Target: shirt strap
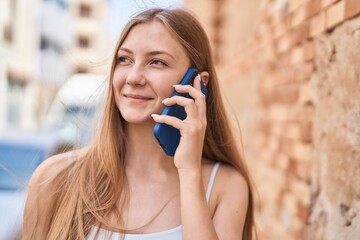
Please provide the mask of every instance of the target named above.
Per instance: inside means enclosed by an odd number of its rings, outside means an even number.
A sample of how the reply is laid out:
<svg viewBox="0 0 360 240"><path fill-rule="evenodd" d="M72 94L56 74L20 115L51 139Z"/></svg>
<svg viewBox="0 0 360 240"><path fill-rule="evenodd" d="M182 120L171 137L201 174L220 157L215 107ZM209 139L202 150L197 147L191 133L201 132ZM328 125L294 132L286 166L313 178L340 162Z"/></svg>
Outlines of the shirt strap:
<svg viewBox="0 0 360 240"><path fill-rule="evenodd" d="M208 205L209 203L210 197L214 183L215 177L218 170L220 166L221 162L216 162L213 166L213 168L212 168L208 184L206 191L206 199Z"/></svg>

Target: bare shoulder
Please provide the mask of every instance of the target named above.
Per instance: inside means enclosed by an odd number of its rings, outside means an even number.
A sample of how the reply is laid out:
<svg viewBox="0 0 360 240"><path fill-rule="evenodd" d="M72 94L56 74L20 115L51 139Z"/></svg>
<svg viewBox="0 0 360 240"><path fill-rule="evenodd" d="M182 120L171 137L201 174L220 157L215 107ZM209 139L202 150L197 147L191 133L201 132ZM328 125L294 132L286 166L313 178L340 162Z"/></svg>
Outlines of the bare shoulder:
<svg viewBox="0 0 360 240"><path fill-rule="evenodd" d="M46 239L47 229L47 224L49 223L51 216L49 213L56 199L56 192L59 190L55 187L59 179L56 178L62 170L66 169L80 154L83 154L84 150L72 151L71 154L66 153L55 155L43 161L34 172L27 187L27 196L24 213L23 232L24 240L31 239Z"/></svg>
<svg viewBox="0 0 360 240"><path fill-rule="evenodd" d="M248 195L249 187L247 181L243 175L234 167L228 164L221 164L217 176L218 185L222 186L221 187L220 190L220 196L228 194L236 194L238 193L242 195L247 197Z"/></svg>
<svg viewBox="0 0 360 240"><path fill-rule="evenodd" d="M213 210L223 201L232 201L237 202L243 206L247 206L248 202L249 190L249 186L247 181L245 177L233 166L229 164L222 162L217 172L215 177L212 197L210 199L210 206L213 206ZM205 178L204 182L207 182L209 179L211 171L216 163L217 162L211 160L203 159L202 164L203 171Z"/></svg>
<svg viewBox="0 0 360 240"><path fill-rule="evenodd" d="M249 185L245 177L234 167L228 164L222 163L217 173L214 185L214 191L215 199L213 199L213 207L215 204L213 215L213 220L219 239L238 239L242 234L249 203Z"/></svg>
<svg viewBox="0 0 360 240"><path fill-rule="evenodd" d="M248 184L246 179L236 168L229 164L225 163L221 163L218 171L216 175L215 184L216 185L214 190L217 191L220 198L224 194L232 194L240 192L246 196L249 190L248 188ZM203 159L202 166L204 171L210 173L216 162L211 160Z"/></svg>
<svg viewBox="0 0 360 240"><path fill-rule="evenodd" d="M74 151L58 154L50 157L42 162L37 168L34 172L31 178L29 183L29 187L33 187L39 184L43 184L45 185L50 184L51 180L74 161L74 159L82 154L84 154L85 149L82 149Z"/></svg>

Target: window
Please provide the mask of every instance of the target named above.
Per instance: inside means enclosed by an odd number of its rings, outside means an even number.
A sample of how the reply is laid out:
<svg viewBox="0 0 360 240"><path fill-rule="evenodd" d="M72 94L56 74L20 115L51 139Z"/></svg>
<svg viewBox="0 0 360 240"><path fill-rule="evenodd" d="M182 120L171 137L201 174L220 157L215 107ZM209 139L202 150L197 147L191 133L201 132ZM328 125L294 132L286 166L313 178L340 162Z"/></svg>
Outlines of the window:
<svg viewBox="0 0 360 240"><path fill-rule="evenodd" d="M8 125L14 127L18 127L20 124L22 120L23 114L23 109L26 83L24 81L16 79L9 77L8 84L8 95L7 114L7 119Z"/></svg>
<svg viewBox="0 0 360 240"><path fill-rule="evenodd" d="M90 44L89 43L89 38L84 36L79 36L78 41L78 46L81 48L88 48Z"/></svg>
<svg viewBox="0 0 360 240"><path fill-rule="evenodd" d="M84 67L79 67L76 69L76 73L87 73L88 72L86 68Z"/></svg>
<svg viewBox="0 0 360 240"><path fill-rule="evenodd" d="M86 4L82 4L84 3L80 4L80 15L81 17L85 17L87 18L91 16L91 6Z"/></svg>
<svg viewBox="0 0 360 240"><path fill-rule="evenodd" d="M46 37L44 37L43 34L40 38L40 48L41 50L45 50L48 49L50 44Z"/></svg>
<svg viewBox="0 0 360 240"><path fill-rule="evenodd" d="M18 3L17 5L17 0L13 0L11 1L6 1L4 2L5 10L5 14L3 17L3 33L2 31L4 41L8 43L9 43L13 42L14 38L14 29L16 18L16 10Z"/></svg>
<svg viewBox="0 0 360 240"><path fill-rule="evenodd" d="M4 27L3 30L4 31L3 34L5 42L11 43L13 39L13 30L11 24L8 22L6 22Z"/></svg>

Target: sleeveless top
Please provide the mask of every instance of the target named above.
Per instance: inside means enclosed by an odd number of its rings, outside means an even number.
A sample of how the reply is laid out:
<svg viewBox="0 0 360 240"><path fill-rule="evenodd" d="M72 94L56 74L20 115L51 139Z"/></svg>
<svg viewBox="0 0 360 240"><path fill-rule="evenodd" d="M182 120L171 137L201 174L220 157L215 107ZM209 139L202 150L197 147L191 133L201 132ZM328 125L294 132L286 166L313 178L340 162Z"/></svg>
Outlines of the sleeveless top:
<svg viewBox="0 0 360 240"><path fill-rule="evenodd" d="M181 225L174 228L167 230L155 233L141 234L125 234L123 239L128 240L167 240L171 239L172 240L182 240L182 227ZM211 172L206 192L206 200L209 205L210 197L214 182L215 177L220 165L220 161L214 164ZM104 229L100 229L98 234L97 239L102 240L102 239L119 240L121 239L121 234L116 232L112 232ZM91 240L95 238L98 227L93 227L87 237L87 240Z"/></svg>

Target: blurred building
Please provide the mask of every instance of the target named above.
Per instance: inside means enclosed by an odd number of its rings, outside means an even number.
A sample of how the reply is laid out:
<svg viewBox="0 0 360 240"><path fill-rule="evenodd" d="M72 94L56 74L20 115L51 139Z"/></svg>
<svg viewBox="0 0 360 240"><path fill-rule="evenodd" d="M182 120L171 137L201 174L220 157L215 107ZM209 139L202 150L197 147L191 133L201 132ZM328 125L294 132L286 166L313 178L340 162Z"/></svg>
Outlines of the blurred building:
<svg viewBox="0 0 360 240"><path fill-rule="evenodd" d="M35 106L33 97L36 93L36 88L33 83L37 76L37 71L38 67L36 61L39 50L39 34L36 29L37 23L38 9L32 6L39 6L39 0L22 1L6 0L2 0L0 4L0 61L0 130L8 128L33 128L35 120Z"/></svg>
<svg viewBox="0 0 360 240"><path fill-rule="evenodd" d="M108 69L108 61L112 51L113 41L106 39L104 27L104 12L105 0L30 0L26 1L14 0L1 0L0 5L0 107L0 131L11 130L33 130L38 128L52 101L58 89L71 74L78 73L105 73Z"/></svg>
<svg viewBox="0 0 360 240"><path fill-rule="evenodd" d="M210 37L215 54L224 97L231 105L231 112L235 113L239 120L243 134L245 154L259 194L257 201L257 216L259 239L320 239L324 240L339 239L359 239L360 233L360 147L360 31L360 0L223 0L212 1L202 0L195 1L189 0L185 3L198 17L205 27Z"/></svg>
<svg viewBox="0 0 360 240"><path fill-rule="evenodd" d="M69 12L71 16L73 37L74 43L66 52L66 59L73 68L73 73L83 73L87 72L92 73L98 73L102 74L107 72L109 62L111 58L113 50L114 42L107 38L105 26L105 15L107 0L71 0L69 3Z"/></svg>

